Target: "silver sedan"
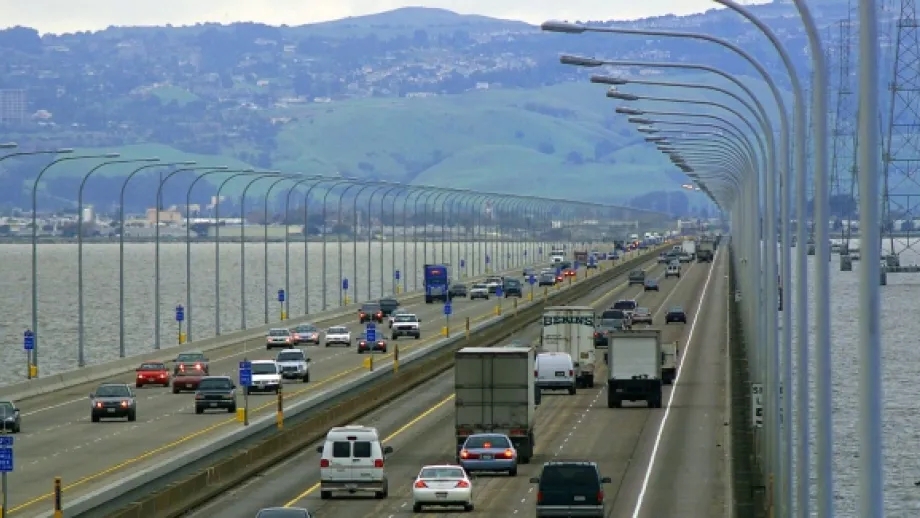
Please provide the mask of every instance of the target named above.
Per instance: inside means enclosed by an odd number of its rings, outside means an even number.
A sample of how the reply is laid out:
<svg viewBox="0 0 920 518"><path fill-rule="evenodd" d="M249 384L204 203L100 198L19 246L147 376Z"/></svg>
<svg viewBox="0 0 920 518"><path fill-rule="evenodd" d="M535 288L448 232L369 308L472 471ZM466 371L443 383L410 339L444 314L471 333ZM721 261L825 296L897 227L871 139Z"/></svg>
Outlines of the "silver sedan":
<svg viewBox="0 0 920 518"><path fill-rule="evenodd" d="M413 511L417 513L422 511L423 507L462 507L465 512L472 512L474 508L472 497L472 484L466 473L460 466L452 465L433 465L422 467L413 485Z"/></svg>

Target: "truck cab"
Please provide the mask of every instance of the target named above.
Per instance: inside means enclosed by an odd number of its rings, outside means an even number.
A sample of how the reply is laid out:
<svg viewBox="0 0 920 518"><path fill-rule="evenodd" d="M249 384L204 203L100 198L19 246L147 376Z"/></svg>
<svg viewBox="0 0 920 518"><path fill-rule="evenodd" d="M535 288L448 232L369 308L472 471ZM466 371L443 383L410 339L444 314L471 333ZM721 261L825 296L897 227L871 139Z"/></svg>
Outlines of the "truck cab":
<svg viewBox="0 0 920 518"><path fill-rule="evenodd" d="M448 302L450 298L448 269L446 265L435 265L425 264L424 269L423 281L425 292L425 300L426 304L430 304L437 300L446 303Z"/></svg>

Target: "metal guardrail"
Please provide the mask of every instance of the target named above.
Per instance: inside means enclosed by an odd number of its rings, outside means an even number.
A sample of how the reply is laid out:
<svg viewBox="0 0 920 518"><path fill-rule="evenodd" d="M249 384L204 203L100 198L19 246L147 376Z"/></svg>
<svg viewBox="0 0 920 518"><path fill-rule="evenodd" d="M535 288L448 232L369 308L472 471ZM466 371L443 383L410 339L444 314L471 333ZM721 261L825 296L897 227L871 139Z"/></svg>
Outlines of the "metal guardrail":
<svg viewBox="0 0 920 518"><path fill-rule="evenodd" d="M285 458L292 452L320 439L330 427L350 422L403 393L408 389L434 377L452 367L454 350L470 341L482 345L494 344L533 322L542 313L544 301L537 300L518 307L517 315L507 314L484 321L472 328L468 337L463 334L441 340L400 359L400 367L397 373L386 364L354 381L324 391L285 410L284 430L278 432L274 414L254 420L248 428L229 432L212 443L131 475L66 505L65 516L124 518L160 518L177 517ZM562 304L580 298L598 286L611 281L649 260L649 255L643 254L594 276L598 282L581 282L552 293L545 304ZM657 257L657 249L651 251Z"/></svg>

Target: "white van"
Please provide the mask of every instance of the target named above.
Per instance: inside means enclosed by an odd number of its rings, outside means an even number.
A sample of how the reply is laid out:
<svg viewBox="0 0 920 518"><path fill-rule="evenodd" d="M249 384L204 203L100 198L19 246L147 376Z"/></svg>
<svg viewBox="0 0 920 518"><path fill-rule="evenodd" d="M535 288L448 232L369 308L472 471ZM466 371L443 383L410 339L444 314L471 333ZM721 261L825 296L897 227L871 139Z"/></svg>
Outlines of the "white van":
<svg viewBox="0 0 920 518"><path fill-rule="evenodd" d="M333 492L345 492L349 494L366 493L373 493L375 498L382 499L388 497L388 483L384 467L386 455L392 453L392 447L382 447L379 434L376 428L359 425L350 425L343 427L333 427L327 434L324 444L316 449L321 454L320 469L320 491L321 499L330 499Z"/></svg>
<svg viewBox="0 0 920 518"><path fill-rule="evenodd" d="M673 276L679 278L681 277L681 268L679 264L668 264L665 274L665 279Z"/></svg>
<svg viewBox="0 0 920 518"><path fill-rule="evenodd" d="M574 363L570 354L562 352L546 352L537 355L535 363L535 385L541 392L545 390L568 390L570 395L576 394L576 379Z"/></svg>

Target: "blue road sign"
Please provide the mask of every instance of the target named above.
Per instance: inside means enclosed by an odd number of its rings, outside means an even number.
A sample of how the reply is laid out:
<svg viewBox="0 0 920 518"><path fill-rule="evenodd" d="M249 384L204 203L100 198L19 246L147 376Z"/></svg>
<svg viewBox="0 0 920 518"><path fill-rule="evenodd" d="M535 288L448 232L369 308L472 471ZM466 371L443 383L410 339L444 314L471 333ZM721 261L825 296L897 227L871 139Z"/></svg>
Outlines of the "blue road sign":
<svg viewBox="0 0 920 518"><path fill-rule="evenodd" d="M34 337L34 333L30 330L25 330L23 337L23 342L24 350L29 351L34 350L34 344L35 346Z"/></svg>
<svg viewBox="0 0 920 518"><path fill-rule="evenodd" d="M240 385L244 387L248 387L252 386L252 363L248 361L240 361L239 364L239 377Z"/></svg>
<svg viewBox="0 0 920 518"><path fill-rule="evenodd" d="M342 281L342 289L343 291L347 291L349 287L348 279L347 278L343 278Z"/></svg>
<svg viewBox="0 0 920 518"><path fill-rule="evenodd" d="M490 264L491 260L490 256L487 253L485 256L485 264Z"/></svg>
<svg viewBox="0 0 920 518"><path fill-rule="evenodd" d="M365 337L368 342L376 341L377 337L376 336L376 327L375 323L366 323Z"/></svg>
<svg viewBox="0 0 920 518"><path fill-rule="evenodd" d="M0 450L0 472L9 473L14 471L14 460L13 449L8 447L2 447Z"/></svg>
<svg viewBox="0 0 920 518"><path fill-rule="evenodd" d="M184 321L184 307L181 305L177 305L175 309L175 319L178 323Z"/></svg>
<svg viewBox="0 0 920 518"><path fill-rule="evenodd" d="M557 266L555 272L558 277L561 273L561 268Z"/></svg>
<svg viewBox="0 0 920 518"><path fill-rule="evenodd" d="M400 270L395 270L394 275L395 280L400 280Z"/></svg>
<svg viewBox="0 0 920 518"><path fill-rule="evenodd" d="M443 308L443 312L445 316L448 316L452 314L452 303L448 302L444 304Z"/></svg>
<svg viewBox="0 0 920 518"><path fill-rule="evenodd" d="M465 268L465 259L461 259L460 262L460 266L461 268Z"/></svg>
<svg viewBox="0 0 920 518"><path fill-rule="evenodd" d="M580 268L580 264L578 260L575 260L574 263L574 269L576 269L576 270Z"/></svg>
<svg viewBox="0 0 920 518"><path fill-rule="evenodd" d="M496 297L502 297L503 295L503 293L502 286L500 285L496 287L495 293Z"/></svg>
<svg viewBox="0 0 920 518"><path fill-rule="evenodd" d="M0 447L7 448L14 446L14 439L13 435L3 434L0 437Z"/></svg>
<svg viewBox="0 0 920 518"><path fill-rule="evenodd" d="M285 300L285 290L283 289L279 289L277 293L277 298L278 302L284 302Z"/></svg>
<svg viewBox="0 0 920 518"><path fill-rule="evenodd" d="M536 279L535 275L532 274L528 276L528 283L532 285L533 285L537 282Z"/></svg>

